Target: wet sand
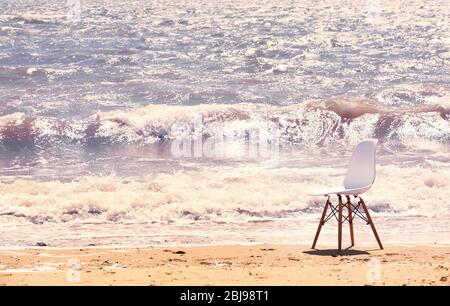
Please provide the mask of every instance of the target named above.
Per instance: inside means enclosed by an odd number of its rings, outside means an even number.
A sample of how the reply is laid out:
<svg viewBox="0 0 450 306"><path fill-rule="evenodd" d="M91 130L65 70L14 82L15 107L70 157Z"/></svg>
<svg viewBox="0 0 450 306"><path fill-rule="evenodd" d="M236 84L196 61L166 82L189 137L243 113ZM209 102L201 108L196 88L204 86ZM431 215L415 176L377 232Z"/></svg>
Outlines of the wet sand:
<svg viewBox="0 0 450 306"><path fill-rule="evenodd" d="M228 246L121 248L100 249L96 248L78 249L56 249L44 248L13 250L8 249L0 250L0 285L7 285L450 285L450 247L434 247L418 246L410 247L388 246L383 250L360 247L345 252L339 257L333 249L310 250L307 246L275 245L261 245L241 246Z"/></svg>

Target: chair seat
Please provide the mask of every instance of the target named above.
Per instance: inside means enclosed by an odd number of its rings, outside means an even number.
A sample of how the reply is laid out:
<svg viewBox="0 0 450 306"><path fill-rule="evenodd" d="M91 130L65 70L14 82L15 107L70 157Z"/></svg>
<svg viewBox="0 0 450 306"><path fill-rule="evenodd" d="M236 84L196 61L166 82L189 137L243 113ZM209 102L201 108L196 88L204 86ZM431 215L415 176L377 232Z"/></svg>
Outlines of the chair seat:
<svg viewBox="0 0 450 306"><path fill-rule="evenodd" d="M332 195L332 194L349 196L351 195L356 196L361 194L369 190L372 185L367 186L358 188L345 188L344 186L340 186L321 189L310 192L308 194L312 196L323 196Z"/></svg>

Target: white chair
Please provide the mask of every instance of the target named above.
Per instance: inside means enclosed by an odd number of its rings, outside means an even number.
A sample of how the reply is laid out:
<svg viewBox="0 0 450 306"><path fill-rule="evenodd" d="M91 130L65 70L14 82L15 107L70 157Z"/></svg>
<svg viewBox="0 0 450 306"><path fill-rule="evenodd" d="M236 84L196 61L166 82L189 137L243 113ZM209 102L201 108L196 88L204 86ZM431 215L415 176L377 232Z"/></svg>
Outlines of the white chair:
<svg viewBox="0 0 450 306"><path fill-rule="evenodd" d="M314 249L316 245L322 226L330 219L334 216L338 222L338 249L341 253L342 245L342 224L347 221L349 224L350 230L351 246L354 246L353 220L355 216L360 217L370 225L380 248L384 249L368 210L363 200L360 195L370 189L374 182L376 174L376 160L375 156L378 139L367 139L358 144L352 156L348 170L342 186L315 191L310 193L310 195L319 196L326 196L327 199L312 247ZM336 207L330 200L330 195L337 195L338 199L338 204ZM353 205L350 201L351 196L359 199L358 205ZM347 217L343 217L343 208L347 209L348 213ZM347 202L343 205L342 196L346 196ZM365 213L365 217L360 210L361 207ZM327 215L328 208L332 211Z"/></svg>

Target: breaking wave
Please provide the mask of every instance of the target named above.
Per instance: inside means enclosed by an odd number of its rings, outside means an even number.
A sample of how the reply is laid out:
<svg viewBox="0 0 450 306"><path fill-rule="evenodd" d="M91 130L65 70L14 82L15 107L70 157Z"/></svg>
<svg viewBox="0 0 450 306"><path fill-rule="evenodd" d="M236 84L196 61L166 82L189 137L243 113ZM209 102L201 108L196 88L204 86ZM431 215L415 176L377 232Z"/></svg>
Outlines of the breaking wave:
<svg viewBox="0 0 450 306"><path fill-rule="evenodd" d="M373 105L364 101L341 98L322 102L315 101L287 106L277 106L246 104L223 105L219 104L188 106L162 105L151 105L119 111L103 112L82 120L51 119L44 117L34 117L19 113L0 117L0 143L6 147L44 146L61 143L90 144L146 144L175 139L181 137L175 126L184 124L191 135L223 137L238 139L247 138L251 130L267 128L267 123L277 124L281 144L323 145L339 141L354 142L362 138L374 137L386 141L393 140L400 141L416 139L450 142L450 108L444 103L411 108L389 108ZM199 119L202 124L200 130L197 125Z"/></svg>
<svg viewBox="0 0 450 306"><path fill-rule="evenodd" d="M237 168L220 166L196 171L170 174L160 174L155 177L143 177L139 180L131 180L115 176L99 177L84 177L69 182L53 181L37 181L17 180L12 183L0 183L0 219L6 224L28 223L41 224L45 223L90 222L110 223L121 222L176 224L191 222L235 223L298 217L310 214L316 215L321 211L323 199L308 196L306 192L324 185L334 186L342 173L342 169L330 167L264 169L259 167L249 166ZM377 215L419 216L430 217L450 216L447 207L443 205L450 196L450 169L446 167L434 170L417 167L402 167L391 165L378 166L378 180L367 196L370 200L369 208Z"/></svg>

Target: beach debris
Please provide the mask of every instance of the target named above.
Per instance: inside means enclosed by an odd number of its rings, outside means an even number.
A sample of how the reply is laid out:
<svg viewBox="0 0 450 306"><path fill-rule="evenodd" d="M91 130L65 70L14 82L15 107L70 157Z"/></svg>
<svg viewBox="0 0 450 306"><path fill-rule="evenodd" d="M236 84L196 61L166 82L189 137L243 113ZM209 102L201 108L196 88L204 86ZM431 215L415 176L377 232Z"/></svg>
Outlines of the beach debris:
<svg viewBox="0 0 450 306"><path fill-rule="evenodd" d="M111 265L103 267L106 269L114 269L112 270L119 269L124 269L128 268L128 267L117 262L112 263Z"/></svg>
<svg viewBox="0 0 450 306"><path fill-rule="evenodd" d="M288 260L295 261L300 261L300 259L293 257L288 257Z"/></svg>
<svg viewBox="0 0 450 306"><path fill-rule="evenodd" d="M38 242L34 245L40 247L45 247L48 245L46 243L42 242Z"/></svg>
<svg viewBox="0 0 450 306"><path fill-rule="evenodd" d="M176 254L183 255L187 253L184 251L180 251L182 250L173 252L171 253Z"/></svg>
<svg viewBox="0 0 450 306"><path fill-rule="evenodd" d="M231 266L232 264L232 262L226 261L220 262L222 261L209 261L205 260L200 262L201 265L205 265L209 266L220 267Z"/></svg>

